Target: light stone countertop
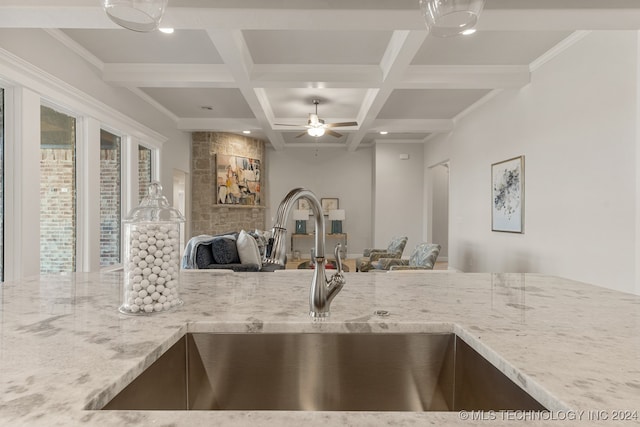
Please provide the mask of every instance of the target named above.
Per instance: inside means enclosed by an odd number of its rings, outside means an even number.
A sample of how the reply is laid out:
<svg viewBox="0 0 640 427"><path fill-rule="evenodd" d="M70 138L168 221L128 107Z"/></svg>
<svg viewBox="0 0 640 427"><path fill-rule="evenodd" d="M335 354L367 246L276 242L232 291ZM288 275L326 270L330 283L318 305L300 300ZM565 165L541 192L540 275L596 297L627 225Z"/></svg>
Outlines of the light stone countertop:
<svg viewBox="0 0 640 427"><path fill-rule="evenodd" d="M554 419L527 420L527 425L583 425L594 417L585 411L603 410L607 425L638 425L640 421L611 422L618 410L640 411L640 297L553 277L524 274L477 274L443 273L404 274L346 273L347 283L332 303L332 315L328 321L313 322L308 315L308 297L311 271L280 273L184 272L181 277L181 297L185 304L175 311L148 316L128 316L118 313L121 296L121 272L46 276L0 284L0 426L114 426L275 425L280 426L327 425L513 425L514 421L499 414L491 421L463 421L458 412L314 412L292 411L100 411L87 408L100 408L187 332L455 332L514 381L558 416ZM375 317L375 310L389 310L390 317ZM556 418L574 418L573 422L559 422Z"/></svg>

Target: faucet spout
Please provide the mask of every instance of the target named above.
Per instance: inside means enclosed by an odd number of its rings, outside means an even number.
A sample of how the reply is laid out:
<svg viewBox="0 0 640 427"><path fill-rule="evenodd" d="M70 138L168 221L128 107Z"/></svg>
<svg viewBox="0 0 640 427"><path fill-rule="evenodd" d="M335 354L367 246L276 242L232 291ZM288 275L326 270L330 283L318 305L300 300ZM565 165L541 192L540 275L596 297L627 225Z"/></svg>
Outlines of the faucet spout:
<svg viewBox="0 0 640 427"><path fill-rule="evenodd" d="M315 220L314 259L310 260L315 264L310 290L309 302L310 306L310 316L317 318L329 317L330 311L330 305L332 300L342 288L346 282L342 273L342 264L339 251L341 245L337 246L335 251L337 267L337 272L328 280L326 276L325 265L325 231L323 210L320 202L312 192L303 188L297 188L290 191L280 203L272 231L272 235L263 262L269 264L276 264L284 267L286 259L286 222L295 202L301 198L308 200Z"/></svg>

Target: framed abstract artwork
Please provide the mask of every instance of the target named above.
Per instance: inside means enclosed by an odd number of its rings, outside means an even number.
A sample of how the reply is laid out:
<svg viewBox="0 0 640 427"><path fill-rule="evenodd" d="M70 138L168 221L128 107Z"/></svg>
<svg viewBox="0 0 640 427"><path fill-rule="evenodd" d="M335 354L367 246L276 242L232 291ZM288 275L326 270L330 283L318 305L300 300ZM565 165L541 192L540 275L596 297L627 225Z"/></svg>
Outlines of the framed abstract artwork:
<svg viewBox="0 0 640 427"><path fill-rule="evenodd" d="M524 155L493 164L491 165L491 178L492 182L491 195L491 199L492 213L491 217L492 225L492 231L519 233L524 233Z"/></svg>
<svg viewBox="0 0 640 427"><path fill-rule="evenodd" d="M259 206L261 202L260 180L261 172L261 167L260 160L237 156L220 154L216 156L217 194L217 204L242 205Z"/></svg>

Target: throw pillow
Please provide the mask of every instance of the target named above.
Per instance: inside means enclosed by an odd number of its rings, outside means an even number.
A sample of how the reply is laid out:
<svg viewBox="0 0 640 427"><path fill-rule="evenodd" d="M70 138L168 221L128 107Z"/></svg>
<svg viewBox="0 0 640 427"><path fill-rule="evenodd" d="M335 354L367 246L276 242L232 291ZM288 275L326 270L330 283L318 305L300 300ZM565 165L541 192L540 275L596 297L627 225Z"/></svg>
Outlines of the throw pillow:
<svg viewBox="0 0 640 427"><path fill-rule="evenodd" d="M226 264L239 263L240 261L235 239L228 237L220 237L213 240L211 247L214 259L217 264Z"/></svg>
<svg viewBox="0 0 640 427"><path fill-rule="evenodd" d="M261 261L259 249L257 244L254 238L245 231L241 230L238 236L236 244L241 263L244 264L256 264L261 267Z"/></svg>
<svg viewBox="0 0 640 427"><path fill-rule="evenodd" d="M204 243L197 246L195 259L196 265L198 269L203 269L214 262L214 260L210 245L209 243Z"/></svg>

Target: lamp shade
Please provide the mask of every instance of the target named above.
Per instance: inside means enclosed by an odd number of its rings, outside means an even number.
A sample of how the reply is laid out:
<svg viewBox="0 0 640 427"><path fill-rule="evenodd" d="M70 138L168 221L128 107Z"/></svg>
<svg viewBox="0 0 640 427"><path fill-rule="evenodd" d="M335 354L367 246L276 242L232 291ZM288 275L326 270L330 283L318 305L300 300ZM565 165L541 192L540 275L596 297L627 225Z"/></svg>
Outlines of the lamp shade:
<svg viewBox="0 0 640 427"><path fill-rule="evenodd" d="M334 210L330 210L329 213L329 220L336 221L340 221L345 220L345 210L341 209L336 209Z"/></svg>
<svg viewBox="0 0 640 427"><path fill-rule="evenodd" d="M293 211L293 216L294 220L298 221L301 220L308 220L309 218L309 210L299 209L297 209Z"/></svg>
<svg viewBox="0 0 640 427"><path fill-rule="evenodd" d="M102 0L103 8L111 20L122 27L135 31L142 32L154 31L158 28L168 2L168 0Z"/></svg>
<svg viewBox="0 0 640 427"><path fill-rule="evenodd" d="M484 0L419 0L420 9L423 15L426 24L431 34L440 37L445 37L472 33L484 6Z"/></svg>

